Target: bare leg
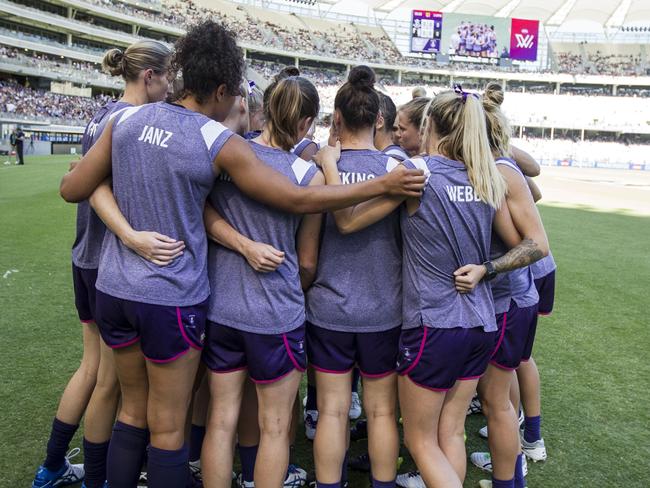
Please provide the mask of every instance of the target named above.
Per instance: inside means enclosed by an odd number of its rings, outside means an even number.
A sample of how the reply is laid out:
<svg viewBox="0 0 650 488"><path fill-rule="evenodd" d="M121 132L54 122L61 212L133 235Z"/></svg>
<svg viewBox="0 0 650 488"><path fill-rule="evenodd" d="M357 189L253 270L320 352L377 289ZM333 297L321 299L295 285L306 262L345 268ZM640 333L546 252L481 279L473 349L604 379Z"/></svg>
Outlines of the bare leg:
<svg viewBox="0 0 650 488"><path fill-rule="evenodd" d="M372 469L372 477L379 481L393 481L396 476L396 465L399 452L399 438L396 420L397 382L397 373L381 378L363 378L363 399L368 422L368 447Z"/></svg>
<svg viewBox="0 0 650 488"><path fill-rule="evenodd" d="M201 457L202 463L203 484L207 488L230 488L232 480L233 451L240 408L242 400L247 371L241 370L225 374L210 373L209 381L211 397L206 434Z"/></svg>
<svg viewBox="0 0 650 488"><path fill-rule="evenodd" d="M467 409L471 400L475 393L478 380L457 381L453 388L447 393L440 417L438 437L439 445L461 481L464 481L466 473L466 453L464 437L464 428Z"/></svg>
<svg viewBox="0 0 650 488"><path fill-rule="evenodd" d="M351 393L352 371L342 374L333 374L316 371L316 379L318 394L318 403L319 417L314 444L314 455L317 480L322 483L338 483L341 479L342 466L347 448L347 441L349 420L348 416L351 402Z"/></svg>
<svg viewBox="0 0 650 488"><path fill-rule="evenodd" d="M256 385L259 405L260 442L255 467L255 488L277 488L282 486L285 479L289 460L289 434L295 400L302 375L299 371L295 370L277 382Z"/></svg>
<svg viewBox="0 0 650 488"><path fill-rule="evenodd" d="M462 483L453 467L438 444L438 427L440 415L445 399L446 393L432 391L418 386L407 377L402 376L398 379L400 407L403 420L405 443L413 457L415 462L426 485L431 488L462 488Z"/></svg>
<svg viewBox="0 0 650 488"><path fill-rule="evenodd" d="M517 371L517 375L519 387L521 394L521 402L527 417L535 417L541 415L540 382L540 378L538 369L536 363L532 357L527 361L522 362Z"/></svg>
<svg viewBox="0 0 650 488"><path fill-rule="evenodd" d="M513 375L512 371L500 369L490 364L485 375L481 379L479 383L479 391L484 406L487 405L486 413L488 421L489 438L488 439L493 469L494 478L502 480L508 480L514 477L516 458L520 451L517 417L510 398L510 392Z"/></svg>
<svg viewBox="0 0 650 488"><path fill-rule="evenodd" d="M60 400L56 415L56 418L67 424L74 425L78 425L86 409L96 383L98 370L100 361L100 337L96 323L89 323L87 324L82 324L83 329L83 354L81 362L78 368L69 381Z"/></svg>
<svg viewBox="0 0 650 488"><path fill-rule="evenodd" d="M84 421L84 438L90 442L99 444L106 442L110 439L120 397L120 389L115 366L113 351L100 339L101 356L96 384L87 408Z"/></svg>

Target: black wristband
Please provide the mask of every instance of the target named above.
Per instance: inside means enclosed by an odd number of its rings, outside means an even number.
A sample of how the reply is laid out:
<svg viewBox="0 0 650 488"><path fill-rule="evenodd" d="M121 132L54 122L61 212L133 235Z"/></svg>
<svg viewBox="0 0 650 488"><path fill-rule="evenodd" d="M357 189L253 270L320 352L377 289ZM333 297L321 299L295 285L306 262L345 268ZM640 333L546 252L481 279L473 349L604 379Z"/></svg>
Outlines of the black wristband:
<svg viewBox="0 0 650 488"><path fill-rule="evenodd" d="M490 281L494 279L496 277L497 273L495 268L492 262L491 261L487 261L482 264L486 267L486 274L484 277L485 280Z"/></svg>

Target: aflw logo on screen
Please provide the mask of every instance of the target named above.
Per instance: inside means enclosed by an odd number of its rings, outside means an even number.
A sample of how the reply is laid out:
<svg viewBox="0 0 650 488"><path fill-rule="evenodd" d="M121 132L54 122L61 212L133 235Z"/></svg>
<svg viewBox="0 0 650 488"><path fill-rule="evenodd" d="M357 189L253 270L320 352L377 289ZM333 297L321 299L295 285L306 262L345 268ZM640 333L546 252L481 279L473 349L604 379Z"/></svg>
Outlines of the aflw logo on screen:
<svg viewBox="0 0 650 488"><path fill-rule="evenodd" d="M510 46L510 50L509 54L511 59L520 60L535 61L537 58L539 35L539 21L535 20L519 19L512 18L511 21Z"/></svg>
<svg viewBox="0 0 650 488"><path fill-rule="evenodd" d="M516 33L515 35L517 46L518 48L522 48L529 49L533 46L535 35L529 34L527 29L523 29L521 33Z"/></svg>

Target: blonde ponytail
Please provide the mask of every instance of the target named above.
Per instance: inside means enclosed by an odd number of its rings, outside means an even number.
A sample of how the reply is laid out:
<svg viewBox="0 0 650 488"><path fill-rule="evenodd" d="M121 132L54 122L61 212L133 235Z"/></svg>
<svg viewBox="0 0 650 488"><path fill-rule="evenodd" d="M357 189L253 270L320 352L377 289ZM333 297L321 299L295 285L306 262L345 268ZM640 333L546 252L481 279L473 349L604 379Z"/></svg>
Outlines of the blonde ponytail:
<svg viewBox="0 0 650 488"><path fill-rule="evenodd" d="M445 156L464 163L467 169L470 182L480 199L494 208L499 208L506 193L506 183L497 169L488 139L485 114L480 101L474 95L458 90L440 93L430 102L425 110L423 122L423 146L427 152L438 151ZM437 148L432 146L437 139Z"/></svg>
<svg viewBox="0 0 650 488"><path fill-rule="evenodd" d="M472 96L465 99L463 114L462 160L467 167L469 180L478 196L485 202L494 208L499 208L506 193L506 184L501 174L496 167L488 138L484 112L480 101Z"/></svg>
<svg viewBox="0 0 650 488"><path fill-rule="evenodd" d="M482 104L485 112L488 137L492 152L495 157L510 157L510 140L512 136L512 130L507 118L501 109L501 105L504 99L504 94L501 85L495 82L489 82L485 89L482 98Z"/></svg>

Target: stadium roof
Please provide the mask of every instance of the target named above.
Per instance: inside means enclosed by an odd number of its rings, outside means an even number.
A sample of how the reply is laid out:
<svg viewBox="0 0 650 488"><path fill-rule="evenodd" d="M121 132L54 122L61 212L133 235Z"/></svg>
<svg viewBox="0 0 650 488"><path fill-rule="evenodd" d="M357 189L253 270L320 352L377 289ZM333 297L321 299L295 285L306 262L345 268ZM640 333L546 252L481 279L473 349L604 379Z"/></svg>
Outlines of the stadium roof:
<svg viewBox="0 0 650 488"><path fill-rule="evenodd" d="M419 9L482 15L536 19L550 26L560 26L564 24L577 22L597 24L603 27L618 27L622 25L636 25L650 22L650 0L644 0L370 0L348 1L326 0L322 3L329 3L333 10L343 13L359 13L359 7L385 13L391 17L395 14L403 15L406 10Z"/></svg>

